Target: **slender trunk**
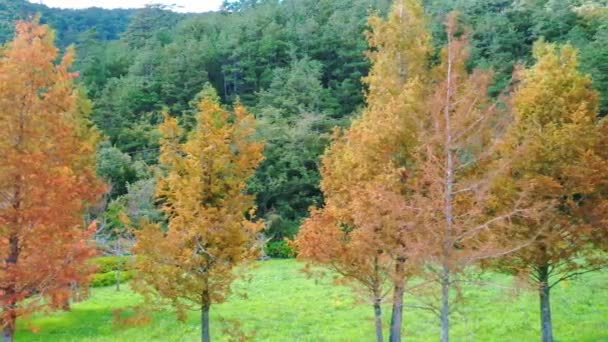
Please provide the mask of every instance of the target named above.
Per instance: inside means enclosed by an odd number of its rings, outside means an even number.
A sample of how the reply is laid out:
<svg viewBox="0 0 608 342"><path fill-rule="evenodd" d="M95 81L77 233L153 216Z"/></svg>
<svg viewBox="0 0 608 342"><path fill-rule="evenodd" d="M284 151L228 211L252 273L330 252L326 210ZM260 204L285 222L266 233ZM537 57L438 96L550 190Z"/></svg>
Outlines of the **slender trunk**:
<svg viewBox="0 0 608 342"><path fill-rule="evenodd" d="M541 266L539 269L539 278L540 282L539 287L540 307L541 317L541 329L542 333L541 342L553 342L552 323L550 303L549 271L548 266Z"/></svg>
<svg viewBox="0 0 608 342"><path fill-rule="evenodd" d="M210 302L211 304L209 293L207 289L205 289L202 294L201 320L201 342L210 342L210 325L209 320Z"/></svg>
<svg viewBox="0 0 608 342"><path fill-rule="evenodd" d="M445 222L445 226L442 247L443 267L440 278L442 291L441 308L440 316L441 322L441 342L449 342L449 316L450 312L449 291L451 282L450 277L450 268L449 263L453 246L453 223L454 219L453 208L454 164L454 158L452 146L453 140L451 122L451 104L453 91L452 78L452 71L453 55L451 46L452 44L452 33L448 24L448 43L447 48L448 52L447 63L446 97L444 109L444 116L445 134L444 138L445 168L444 210Z"/></svg>
<svg viewBox="0 0 608 342"><path fill-rule="evenodd" d="M401 51L398 52L399 73L400 80L405 83L406 78L407 74L406 76L405 63ZM399 15L401 25L403 23L404 7L403 0L400 2Z"/></svg>
<svg viewBox="0 0 608 342"><path fill-rule="evenodd" d="M391 320L389 340L391 342L400 342L401 340L402 321L403 311L403 300L405 283L404 276L404 267L405 259L400 258L396 260L395 269L394 287L393 298L393 302Z"/></svg>
<svg viewBox="0 0 608 342"><path fill-rule="evenodd" d="M450 278L450 271L448 265L444 265L441 276L441 288L442 292L441 305L440 317L441 323L441 342L449 342L449 326L450 304L449 300Z"/></svg>
<svg viewBox="0 0 608 342"><path fill-rule="evenodd" d="M120 291L120 265L115 272L115 278L116 284L115 288L117 292Z"/></svg>
<svg viewBox="0 0 608 342"><path fill-rule="evenodd" d="M11 315L3 321L4 325L2 335L2 342L13 342L16 318L13 312Z"/></svg>
<svg viewBox="0 0 608 342"><path fill-rule="evenodd" d="M120 290L120 283L122 263L120 249L119 239L117 237L114 242L114 251L116 256L118 260L116 269L115 274L115 287L117 292L121 291Z"/></svg>
<svg viewBox="0 0 608 342"><path fill-rule="evenodd" d="M4 296L9 300L4 303L3 314L4 319L2 321L3 327L2 338L2 342L12 342L14 334L16 321L16 316L15 311L16 302L14 298L16 293L14 283L5 289Z"/></svg>
<svg viewBox="0 0 608 342"><path fill-rule="evenodd" d="M382 278L380 275L379 261L377 256L374 259L374 268L375 276L373 284L373 300L375 324L376 334L376 338L377 342L383 342L383 335L382 312L381 305L383 296L382 295Z"/></svg>
<svg viewBox="0 0 608 342"><path fill-rule="evenodd" d="M227 99L228 97L228 90L227 86L226 75L225 71L222 70L223 87L224 91L224 99Z"/></svg>
<svg viewBox="0 0 608 342"><path fill-rule="evenodd" d="M66 311L66 312L71 311L70 298L69 296L68 298L64 299L64 300L61 306L61 310ZM73 295L73 293L75 292L71 291Z"/></svg>
<svg viewBox="0 0 608 342"><path fill-rule="evenodd" d="M374 301L374 312L375 320L376 338L377 342L383 342L383 334L382 319L382 315L380 299L376 298Z"/></svg>
<svg viewBox="0 0 608 342"><path fill-rule="evenodd" d="M14 277L10 278L8 286L5 287L3 297L5 297L7 301L3 301L3 316L4 318L2 322L3 326L2 338L2 342L12 342L15 329L16 317L15 311L16 302L15 298L16 292L15 285L16 287L16 281ZM9 238L9 253L5 261L7 269L14 267L18 260L19 254L19 239L17 234L11 234ZM18 208L18 203L14 208Z"/></svg>
<svg viewBox="0 0 608 342"><path fill-rule="evenodd" d="M22 179L20 175L16 175L14 181L15 186L14 199L12 206L15 213L13 225L9 238L8 254L5 260L5 264L2 271L7 274L6 285L3 289L3 297L7 299L2 301L2 314L3 318L2 323L2 342L12 342L14 334L17 316L15 312L16 304L16 282L15 270L20 254L20 245L19 232L22 225L21 207L22 205ZM17 136L17 144L16 148L17 152L21 153L25 138L25 113L22 108L19 115L19 132Z"/></svg>
<svg viewBox="0 0 608 342"><path fill-rule="evenodd" d="M201 341L204 342L210 342L209 319L210 304L206 304L202 306L201 311L201 330L202 328Z"/></svg>

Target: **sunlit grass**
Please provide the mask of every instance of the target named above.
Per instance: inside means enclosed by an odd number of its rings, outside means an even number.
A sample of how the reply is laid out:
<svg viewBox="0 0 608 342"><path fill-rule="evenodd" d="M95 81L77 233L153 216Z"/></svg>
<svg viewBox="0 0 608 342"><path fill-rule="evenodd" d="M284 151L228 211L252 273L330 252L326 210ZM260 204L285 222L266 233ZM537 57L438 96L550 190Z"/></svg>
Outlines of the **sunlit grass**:
<svg viewBox="0 0 608 342"><path fill-rule="evenodd" d="M237 288L247 290L247 298L236 296L226 303L212 307L212 338L221 341L228 340L222 333L223 327L233 331L240 329L256 341L371 341L374 336L371 307L356 300L348 288L331 285L329 280L323 281L308 278L300 271L301 265L293 260L272 260L258 263L251 281L238 283ZM156 315L150 325L143 327L114 327L112 310L137 304L140 298L126 288L121 293L109 288L93 289L90 300L73 305L72 311L36 316L27 321L21 320L16 336L17 341L200 341L199 313L192 313L186 323L178 322L170 311ZM538 300L536 294L526 290L518 291L512 290L515 285L510 277L499 275L486 276L493 285L467 287L465 291L467 300L453 318L452 340L457 341L539 341L538 324ZM562 284L554 289L552 301L556 341L608 341L608 272L587 275L580 279ZM439 339L438 322L430 312L407 308L404 321L404 339L411 341L435 341ZM384 309L385 321L389 320L389 306ZM238 328L231 325L235 319L239 321ZM32 327L39 332L31 332Z"/></svg>

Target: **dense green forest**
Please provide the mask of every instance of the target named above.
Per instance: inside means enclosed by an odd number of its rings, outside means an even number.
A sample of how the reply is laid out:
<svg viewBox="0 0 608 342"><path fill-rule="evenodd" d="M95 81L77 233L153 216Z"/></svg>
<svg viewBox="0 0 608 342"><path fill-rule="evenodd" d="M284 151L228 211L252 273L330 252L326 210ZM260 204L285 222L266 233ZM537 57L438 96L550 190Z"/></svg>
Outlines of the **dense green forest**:
<svg viewBox="0 0 608 342"><path fill-rule="evenodd" d="M369 63L364 53L368 48L365 37L368 13L387 13L389 0L287 0L235 1L225 5L220 12L200 14L177 14L162 6L152 6L139 10L59 10L29 3L24 0L1 0L0 5L1 26L0 40L11 38L12 20L38 14L56 30L59 46L77 45L76 69L80 72L80 81L93 103L92 119L108 139L99 148L99 173L112 183L107 222L121 207L128 208L134 219L152 210L153 167L156 163L158 140L156 127L165 110L179 117L186 126L191 125L197 95L208 82L219 92L223 103L232 104L237 98L252 110L260 122L259 133L267 142L264 160L250 184L249 190L256 195L259 214L268 221L267 235L277 241L294 235L309 206L323 202L319 189L318 158L327 143L333 127L346 125L362 106L364 90L360 79L368 73ZM461 20L473 29L470 67L490 68L494 73L494 84L489 91L495 97L509 84L514 65L531 63L531 48L534 41L541 39L551 42L570 42L581 51L581 70L593 76L594 86L602 93L601 110L608 113L608 13L605 1L482 0L426 0L425 8L433 19L434 41L437 47L444 43L442 17L454 8L463 14Z"/></svg>
<svg viewBox="0 0 608 342"><path fill-rule="evenodd" d="M123 10L119 9L109 10L98 8L92 8L81 10L62 9L52 8L24 0L1 0L0 5L0 41L5 42L12 38L14 30L14 21L20 19L26 19L39 14L42 22L50 24L57 31L57 44L64 47L70 44L79 42L85 31L100 40L117 40L126 28L135 10Z"/></svg>

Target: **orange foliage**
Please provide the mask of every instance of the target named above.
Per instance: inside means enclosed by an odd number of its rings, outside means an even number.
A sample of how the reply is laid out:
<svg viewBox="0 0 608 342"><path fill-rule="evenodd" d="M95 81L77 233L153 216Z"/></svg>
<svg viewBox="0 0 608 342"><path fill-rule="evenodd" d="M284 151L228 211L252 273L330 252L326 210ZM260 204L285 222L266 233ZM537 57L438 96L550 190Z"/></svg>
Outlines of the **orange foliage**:
<svg viewBox="0 0 608 342"><path fill-rule="evenodd" d="M16 318L43 306L62 307L70 295L68 283L85 280L88 270L83 261L94 253L86 241L95 231L94 225L83 227L83 215L88 203L95 201L104 189L94 174L94 133L86 122L82 97L76 92L72 81L75 74L69 71L75 53L70 48L57 65L58 50L53 46L53 35L47 26L34 22L18 22L15 39L0 51L0 154L3 159L0 169L0 286L0 302L5 335L12 335ZM41 297L49 297L51 301L43 301ZM25 301L35 294L41 295Z"/></svg>
<svg viewBox="0 0 608 342"><path fill-rule="evenodd" d="M332 143L322 158L321 187L325 196L325 207L311 210L311 217L305 221L295 242L299 251L299 257L316 264L327 266L357 287L365 289L375 307L377 340L382 340L380 305L387 293L387 284L395 287L395 310L401 310L405 279L418 243L415 230L418 212L409 210L409 200L404 194L408 178L405 167L410 162L416 141L419 116L423 109L424 88L429 54L431 50L430 40L423 8L418 0L404 0L395 2L387 21L375 16L370 19L371 32L367 35L372 49L368 54L373 66L365 81L369 89L366 108L346 132L336 132ZM395 335L400 331L400 321L394 321Z"/></svg>
<svg viewBox="0 0 608 342"><path fill-rule="evenodd" d="M183 317L186 308L196 308L208 313L210 304L224 301L230 290L230 284L235 277L233 267L254 257L257 251L253 242L263 223L250 221L254 214L254 196L245 193L246 182L262 159L262 144L253 140L255 119L238 103L233 113L224 110L214 96L206 96L200 104L197 126L184 143L180 143L181 131L176 120L167 115L165 121L159 128L162 134L160 162L166 173L158 182L157 193L168 220L166 231L158 225L148 224L137 234L138 240L134 250L138 254L137 263L140 275L134 285L135 289L149 296L152 301L157 301L159 295L176 308L179 317Z"/></svg>
<svg viewBox="0 0 608 342"><path fill-rule="evenodd" d="M608 180L606 173L608 162L606 131L606 124L598 118L598 93L592 89L590 77L581 74L577 69L577 51L570 45L559 46L540 42L535 45L534 54L537 61L535 65L521 73L521 81L513 96L514 120L500 147L501 157L508 156L509 166L495 184L495 207L503 207L519 201L522 187L530 187L525 200L532 203L549 201L551 205L546 208L533 220L522 218L501 235L507 242L516 238L530 240L528 244L502 259L496 264L500 269L525 276L538 287L541 306L542 341L553 341L550 305L550 290L561 281L608 266L608 259L602 248L608 246L608 235L606 216L608 212L607 190Z"/></svg>
<svg viewBox="0 0 608 342"><path fill-rule="evenodd" d="M591 79L577 71L577 51L570 45L559 47L553 44L537 43L534 50L537 63L531 68L522 72L520 85L513 96L514 122L500 148L501 155L511 155L508 171L496 184L496 203L511 203L515 201L513 194L520 190L521 184L536 184L535 191L528 193L528 200L534 202L551 199L553 205L542 213L542 219L534 221L523 220L508 233L529 238L533 242L504 260L512 271L528 272L535 268L551 266L555 279L574 271L584 269L584 258L594 259L600 256L594 248L607 242L605 214L607 206L605 197L608 181L606 175L606 124L598 119L598 93L591 88Z"/></svg>

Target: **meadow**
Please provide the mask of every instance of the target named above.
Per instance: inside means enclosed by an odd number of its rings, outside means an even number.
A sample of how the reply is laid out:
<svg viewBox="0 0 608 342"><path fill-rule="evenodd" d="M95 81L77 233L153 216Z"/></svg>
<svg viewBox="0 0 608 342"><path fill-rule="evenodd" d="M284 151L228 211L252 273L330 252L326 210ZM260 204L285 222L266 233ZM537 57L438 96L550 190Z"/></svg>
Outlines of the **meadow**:
<svg viewBox="0 0 608 342"><path fill-rule="evenodd" d="M372 308L354 295L350 288L333 284L331 279L311 279L304 273L300 262L290 259L257 262L249 280L235 283L235 294L225 303L212 306L211 327L212 339L228 342L229 338L225 331L241 331L252 341L373 341L374 332ZM71 311L36 315L20 321L15 341L98 341L103 342L138 341L200 341L200 314L193 312L184 323L178 321L170 310L155 314L150 325L129 327L115 325L113 311L139 304L140 298L125 286L118 292L112 287L92 289L91 297L86 301L74 304ZM453 317L452 341L539 341L538 297L535 292L522 287L510 276L486 273L483 277L485 285L471 285L464 288L465 299ZM598 342L608 340L608 271L583 276L573 281L565 282L557 286L552 293L552 306L556 341ZM404 320L404 339L410 341L437 341L439 337L438 321L429 311L406 308ZM385 324L389 321L390 309L388 304L384 310ZM411 303L411 297L406 296L406 303ZM247 292L247 297L236 294Z"/></svg>

